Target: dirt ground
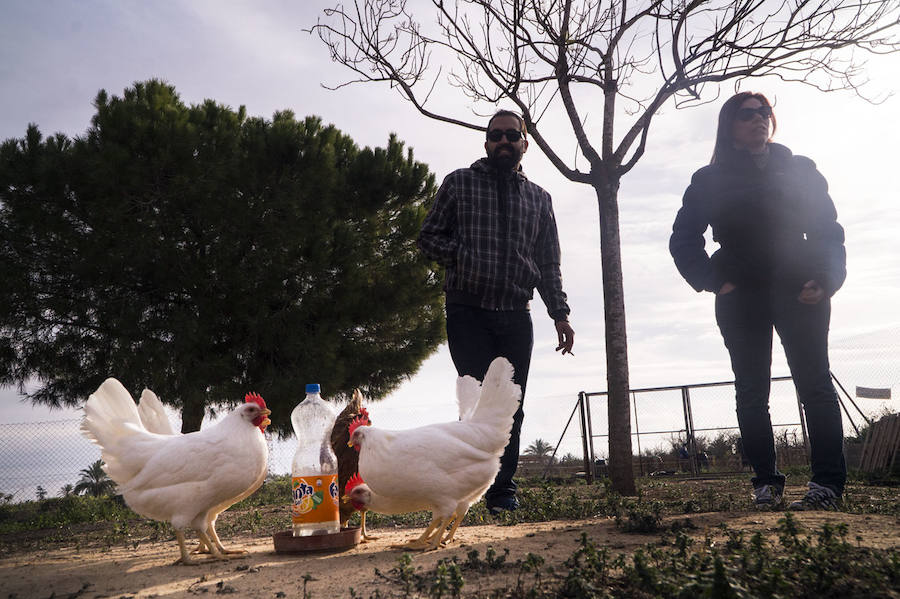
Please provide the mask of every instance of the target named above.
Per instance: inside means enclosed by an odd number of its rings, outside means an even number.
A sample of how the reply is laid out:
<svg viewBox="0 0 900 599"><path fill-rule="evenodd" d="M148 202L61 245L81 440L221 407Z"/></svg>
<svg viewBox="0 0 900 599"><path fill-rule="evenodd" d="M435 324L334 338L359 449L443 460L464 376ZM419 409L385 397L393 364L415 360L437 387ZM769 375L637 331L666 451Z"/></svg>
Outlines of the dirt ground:
<svg viewBox="0 0 900 599"><path fill-rule="evenodd" d="M249 552L243 557L223 562L206 562L196 566L173 565L179 553L175 542L145 542L99 550L73 547L16 554L0 561L0 595L3 599L50 598L172 598L231 593L238 597L258 598L303 597L304 576L309 576L307 591L314 599L349 596L351 586L358 597L369 598L378 588L384 597L400 593L400 587L375 571L389 575L403 552L389 546L419 534L419 529L369 530L380 538L341 552L309 554L276 554L272 536L240 537L223 540L227 547L242 547ZM577 547L582 531L598 546L625 553L658 539L658 534L621 533L610 519L593 519L578 521L558 521L509 526L489 525L461 527L451 546L434 552L413 554L413 567L429 571L439 559L455 556L462 563L470 550L477 549L483 559L489 545L500 553L507 547L510 551L507 562L514 562L532 552L545 558L545 565L559 566ZM896 517L839 513L799 513L796 518L808 531L819 530L824 522L848 524L848 539L870 547L887 548L900 546L900 528ZM743 529L749 534L760 531L773 540L780 513L719 513L692 514L689 519L697 527L687 532L700 540L708 534L721 535L719 525L725 521L729 529ZM508 570L489 578L466 575L465 595L514 585L516 572Z"/></svg>

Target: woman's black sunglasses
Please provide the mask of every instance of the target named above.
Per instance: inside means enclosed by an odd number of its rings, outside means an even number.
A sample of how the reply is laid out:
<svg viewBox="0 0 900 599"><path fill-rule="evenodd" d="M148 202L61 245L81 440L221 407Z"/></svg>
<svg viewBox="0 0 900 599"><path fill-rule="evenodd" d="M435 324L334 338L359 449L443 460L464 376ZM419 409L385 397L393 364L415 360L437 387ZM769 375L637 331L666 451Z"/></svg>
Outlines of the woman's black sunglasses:
<svg viewBox="0 0 900 599"><path fill-rule="evenodd" d="M505 136L508 142L513 143L518 142L522 137L521 131L510 129L504 130L494 129L487 132L487 139L492 142L497 143Z"/></svg>
<svg viewBox="0 0 900 599"><path fill-rule="evenodd" d="M765 120L771 118L772 114L772 109L768 106L761 106L757 108L740 108L736 114L736 118L741 121L751 121L757 114Z"/></svg>

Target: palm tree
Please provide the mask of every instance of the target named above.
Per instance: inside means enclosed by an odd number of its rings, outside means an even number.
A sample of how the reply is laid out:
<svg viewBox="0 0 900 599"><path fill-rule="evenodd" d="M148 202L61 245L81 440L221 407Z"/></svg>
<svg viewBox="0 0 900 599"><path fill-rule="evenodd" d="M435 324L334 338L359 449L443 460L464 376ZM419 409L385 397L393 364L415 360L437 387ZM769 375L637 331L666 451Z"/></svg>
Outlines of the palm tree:
<svg viewBox="0 0 900 599"><path fill-rule="evenodd" d="M539 438L534 441L524 450L524 454L542 457L550 455L553 451L554 447L542 439Z"/></svg>
<svg viewBox="0 0 900 599"><path fill-rule="evenodd" d="M87 468L80 471L81 478L74 488L74 493L80 495L91 495L97 497L104 495L111 494L115 491L115 483L106 473L102 468L102 460L98 459Z"/></svg>
<svg viewBox="0 0 900 599"><path fill-rule="evenodd" d="M62 497L67 497L71 496L74 492L74 487L71 483L67 483L67 484L60 488L59 495Z"/></svg>

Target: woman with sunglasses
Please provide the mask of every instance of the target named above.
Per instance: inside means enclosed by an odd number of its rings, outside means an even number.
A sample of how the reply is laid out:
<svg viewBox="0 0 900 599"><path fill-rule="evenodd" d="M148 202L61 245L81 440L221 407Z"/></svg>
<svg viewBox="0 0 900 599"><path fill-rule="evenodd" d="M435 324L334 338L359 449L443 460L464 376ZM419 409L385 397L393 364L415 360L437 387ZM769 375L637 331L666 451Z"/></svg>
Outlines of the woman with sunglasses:
<svg viewBox="0 0 900 599"><path fill-rule="evenodd" d="M782 508L785 477L777 469L769 402L773 329L778 333L807 422L812 476L805 496L787 506L794 510L839 509L846 478L840 409L830 373L827 345L831 297L843 283L847 272L843 230L836 220L836 211L825 180L811 159L793 154L787 147L769 141L777 123L770 104L762 93L741 92L728 99L720 110L712 163L695 172L675 220L669 246L679 272L695 290L715 293L715 317L730 356L735 378L737 417L745 454L753 469L753 502L758 509ZM711 256L705 250L704 234L708 226L719 247Z"/></svg>

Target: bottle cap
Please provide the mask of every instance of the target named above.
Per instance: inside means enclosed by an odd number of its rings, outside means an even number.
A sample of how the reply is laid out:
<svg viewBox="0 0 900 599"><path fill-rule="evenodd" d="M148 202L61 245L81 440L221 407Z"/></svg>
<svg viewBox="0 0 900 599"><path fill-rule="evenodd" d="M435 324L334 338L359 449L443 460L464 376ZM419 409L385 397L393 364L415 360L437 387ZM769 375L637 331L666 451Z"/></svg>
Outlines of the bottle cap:
<svg viewBox="0 0 900 599"><path fill-rule="evenodd" d="M306 387L306 392L307 394L312 393L320 393L320 386L317 382L312 384L307 384Z"/></svg>

